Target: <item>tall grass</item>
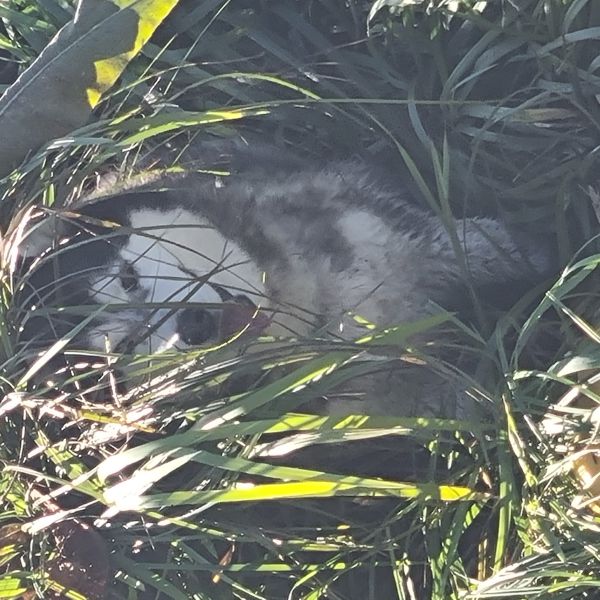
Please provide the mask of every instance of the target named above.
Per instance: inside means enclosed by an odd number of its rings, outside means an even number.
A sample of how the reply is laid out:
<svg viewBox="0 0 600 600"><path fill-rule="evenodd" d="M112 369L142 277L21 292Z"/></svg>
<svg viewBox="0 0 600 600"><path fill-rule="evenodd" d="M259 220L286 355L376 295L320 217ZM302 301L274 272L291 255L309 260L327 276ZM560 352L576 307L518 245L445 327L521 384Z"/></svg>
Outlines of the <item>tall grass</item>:
<svg viewBox="0 0 600 600"><path fill-rule="evenodd" d="M126 358L87 356L85 369L52 374L49 352L34 362L19 340L20 310L12 296L21 276L4 263L0 330L3 398L0 408L2 521L1 597L78 597L144 598L251 599L594 598L598 584L598 509L584 485L594 491L599 359L594 290L595 244L574 255L599 227L591 203L597 183L600 8L593 0L526 0L519 2L378 1L240 2L184 2L100 105L94 122L39 153L1 183L3 230L16 231L28 204L65 205L93 187L97 174L113 171L127 178L157 150L198 137L263 136L315 157L361 153L386 170L421 204L451 226L450 215L493 214L542 235L556 235L558 261L567 267L556 281L526 292L522 300L502 312L474 293L465 299L466 324L455 319L432 329L431 343L468 356L469 372L408 346L403 323L380 345L382 355L431 362L436 374L466 386L483 410L463 420L353 416L334 418L296 412L298 407L344 380L373 368L361 346L313 339L274 345L267 342L249 356L233 356L228 348L196 351L128 365L145 383L124 398L115 384ZM2 59L26 67L74 12L68 0L11 0L0 6ZM255 372L281 374L256 380L249 390L232 398L227 380ZM48 352L74 351L68 340Z"/></svg>

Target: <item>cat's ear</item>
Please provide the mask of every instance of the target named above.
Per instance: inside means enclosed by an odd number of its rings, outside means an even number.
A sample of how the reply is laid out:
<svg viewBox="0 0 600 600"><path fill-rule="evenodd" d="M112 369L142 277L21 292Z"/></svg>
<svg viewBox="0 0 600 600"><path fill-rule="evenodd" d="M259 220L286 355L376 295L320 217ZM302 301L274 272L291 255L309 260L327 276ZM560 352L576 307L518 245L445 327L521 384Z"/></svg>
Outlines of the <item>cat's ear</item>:
<svg viewBox="0 0 600 600"><path fill-rule="evenodd" d="M15 227L8 231L3 241L4 258L14 268L17 264L27 260L33 260L41 257L60 244L61 240L67 236L67 224L57 213L33 208L29 208L13 221L18 223Z"/></svg>
<svg viewBox="0 0 600 600"><path fill-rule="evenodd" d="M51 249L60 243L61 238L66 232L65 224L63 219L57 217L55 213L47 213L31 221L30 226L25 233L24 237L19 245L21 254L33 258L37 257Z"/></svg>

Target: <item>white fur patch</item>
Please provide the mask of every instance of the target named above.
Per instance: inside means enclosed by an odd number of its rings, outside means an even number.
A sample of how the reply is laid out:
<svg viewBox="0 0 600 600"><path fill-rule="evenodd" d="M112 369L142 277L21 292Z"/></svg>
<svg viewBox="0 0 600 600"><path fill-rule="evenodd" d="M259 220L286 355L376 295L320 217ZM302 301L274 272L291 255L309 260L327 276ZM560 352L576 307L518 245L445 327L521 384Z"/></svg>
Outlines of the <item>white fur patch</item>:
<svg viewBox="0 0 600 600"><path fill-rule="evenodd" d="M209 280L235 295L243 294L264 306L266 302L263 275L239 246L224 237L199 216L183 209L164 211L144 209L130 213L131 228L135 230L119 253L117 261L107 267L107 274L92 283L94 300L101 304L127 303L132 304L177 302L218 303L222 300L219 295L210 285L202 284L203 278L212 273ZM90 344L97 349L113 348L126 337L141 333L142 328L155 328L147 341L137 348L138 352L153 352L169 347L181 347L186 346L177 338L175 308L149 309L128 308L121 311L106 313L106 321L90 333ZM137 276L137 285L129 291L125 289L119 275L127 264L132 266Z"/></svg>

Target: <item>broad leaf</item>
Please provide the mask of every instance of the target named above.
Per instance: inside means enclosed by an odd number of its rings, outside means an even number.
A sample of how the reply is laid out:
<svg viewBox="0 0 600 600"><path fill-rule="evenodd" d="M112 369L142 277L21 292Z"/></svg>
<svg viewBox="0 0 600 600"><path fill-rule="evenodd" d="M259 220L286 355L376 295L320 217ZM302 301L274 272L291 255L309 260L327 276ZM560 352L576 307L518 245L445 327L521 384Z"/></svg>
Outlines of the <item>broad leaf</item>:
<svg viewBox="0 0 600 600"><path fill-rule="evenodd" d="M29 152L33 152L49 141L65 135L86 123L103 93L114 84L128 63L141 49L161 22L177 4L178 0L80 0L73 20L60 30L52 41L34 62L7 91L0 100L0 176L6 175L22 161Z"/></svg>

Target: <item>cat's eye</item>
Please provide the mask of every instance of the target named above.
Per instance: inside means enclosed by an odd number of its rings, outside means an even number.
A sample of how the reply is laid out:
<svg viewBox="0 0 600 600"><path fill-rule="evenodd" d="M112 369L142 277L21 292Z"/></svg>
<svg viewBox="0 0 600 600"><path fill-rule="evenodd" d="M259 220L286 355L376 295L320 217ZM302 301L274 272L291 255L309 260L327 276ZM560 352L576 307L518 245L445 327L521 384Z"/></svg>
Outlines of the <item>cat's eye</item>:
<svg viewBox="0 0 600 600"><path fill-rule="evenodd" d="M119 273L119 280L122 287L125 292L131 292L136 291L139 287L139 277L137 272L134 266L130 262L125 262L122 266Z"/></svg>

